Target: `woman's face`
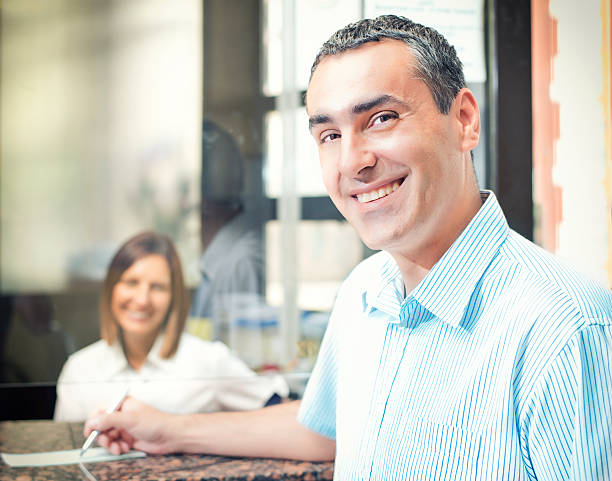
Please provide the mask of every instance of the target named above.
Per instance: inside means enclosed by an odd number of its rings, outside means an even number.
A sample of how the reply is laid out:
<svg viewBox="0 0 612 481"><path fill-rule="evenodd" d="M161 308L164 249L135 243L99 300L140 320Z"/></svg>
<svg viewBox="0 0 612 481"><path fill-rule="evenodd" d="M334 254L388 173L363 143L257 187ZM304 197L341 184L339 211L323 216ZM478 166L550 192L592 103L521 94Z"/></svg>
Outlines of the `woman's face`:
<svg viewBox="0 0 612 481"><path fill-rule="evenodd" d="M160 254L150 254L135 261L121 276L113 288L111 302L111 311L123 331L123 335L150 338L156 336L168 312L171 302L171 277L170 270L167 260Z"/></svg>

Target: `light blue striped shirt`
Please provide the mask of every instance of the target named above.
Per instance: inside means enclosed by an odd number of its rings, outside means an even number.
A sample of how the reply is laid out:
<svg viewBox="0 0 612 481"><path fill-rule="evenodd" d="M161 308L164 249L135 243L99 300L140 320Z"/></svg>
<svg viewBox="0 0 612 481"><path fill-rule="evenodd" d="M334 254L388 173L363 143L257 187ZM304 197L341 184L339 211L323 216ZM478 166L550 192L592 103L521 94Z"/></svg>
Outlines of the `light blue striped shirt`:
<svg viewBox="0 0 612 481"><path fill-rule="evenodd" d="M612 480L612 292L576 274L550 254L510 230L494 194L483 191L484 205L461 235L415 289L406 297L401 275L392 257L383 251L363 261L345 281L339 293L312 375L304 395L298 417L305 426L336 441L335 480Z"/></svg>

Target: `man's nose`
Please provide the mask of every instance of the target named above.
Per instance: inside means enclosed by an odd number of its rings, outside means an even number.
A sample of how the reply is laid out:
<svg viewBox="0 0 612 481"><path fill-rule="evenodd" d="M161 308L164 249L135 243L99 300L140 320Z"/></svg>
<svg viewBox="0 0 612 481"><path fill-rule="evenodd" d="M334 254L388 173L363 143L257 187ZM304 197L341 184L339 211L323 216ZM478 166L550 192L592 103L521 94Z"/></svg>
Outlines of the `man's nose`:
<svg viewBox="0 0 612 481"><path fill-rule="evenodd" d="M369 174L377 162L377 157L370 147L366 139L364 139L359 135L344 135L342 139L342 143L340 163L340 170L343 175L350 178L366 181Z"/></svg>

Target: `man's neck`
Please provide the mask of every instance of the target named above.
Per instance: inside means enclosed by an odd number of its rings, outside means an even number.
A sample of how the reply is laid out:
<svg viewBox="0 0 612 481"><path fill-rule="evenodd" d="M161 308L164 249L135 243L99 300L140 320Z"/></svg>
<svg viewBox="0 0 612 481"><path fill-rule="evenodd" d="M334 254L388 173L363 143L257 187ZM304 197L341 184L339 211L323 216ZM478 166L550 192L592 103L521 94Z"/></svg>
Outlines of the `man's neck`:
<svg viewBox="0 0 612 481"><path fill-rule="evenodd" d="M448 250L461 234L483 205L480 197L480 193L476 188L463 203L464 208L450 216L443 232L419 248L409 251L397 251L389 252L397 263L401 273L407 295L424 279L433 267Z"/></svg>

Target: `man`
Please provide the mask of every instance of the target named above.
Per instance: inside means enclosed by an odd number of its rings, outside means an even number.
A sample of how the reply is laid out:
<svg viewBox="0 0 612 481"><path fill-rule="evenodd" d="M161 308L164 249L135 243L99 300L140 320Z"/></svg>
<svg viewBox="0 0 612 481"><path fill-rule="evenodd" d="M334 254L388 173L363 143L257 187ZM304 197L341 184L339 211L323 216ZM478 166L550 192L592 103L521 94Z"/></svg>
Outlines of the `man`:
<svg viewBox="0 0 612 481"><path fill-rule="evenodd" d="M201 247L203 253L199 263L202 279L194 294L190 315L194 318L211 322L214 329L214 337L228 343L230 339L228 325L240 309L244 310L251 307L255 310L263 304L264 272L265 267L264 250L261 227L251 213L246 213L242 199L244 162L237 143L228 132L209 120L204 120L202 130L201 222Z"/></svg>
<svg viewBox="0 0 612 481"><path fill-rule="evenodd" d="M335 204L370 248L384 250L361 263L342 285L315 367L295 419L296 403L244 414L176 418L127 402L123 412L91 419L85 430L115 428L100 440L115 452L133 447L153 452L183 451L309 459L335 459L335 479L481 479L485 480L562 479L612 479L612 296L608 290L578 277L554 258L509 229L493 193L478 191L470 151L477 145L480 128L477 103L465 84L456 51L435 31L391 15L358 22L336 33L323 47L314 64L306 100L312 135L318 144L324 182Z"/></svg>
<svg viewBox="0 0 612 481"><path fill-rule="evenodd" d="M240 339L237 319L256 322L268 311L263 294L265 261L261 226L251 212L246 211L242 198L244 161L236 142L229 132L209 120L204 120L202 128L201 226L201 244L203 253L200 259L199 266L202 276L193 296L189 321L195 324L197 333L197 323L212 324L212 337L225 343L233 350L237 350ZM289 388L281 375L259 377L260 388L271 393L261 404L274 404L289 395ZM260 368L268 359L256 346L251 354L242 352L244 361L252 368ZM244 399L245 405L252 405L253 400Z"/></svg>

